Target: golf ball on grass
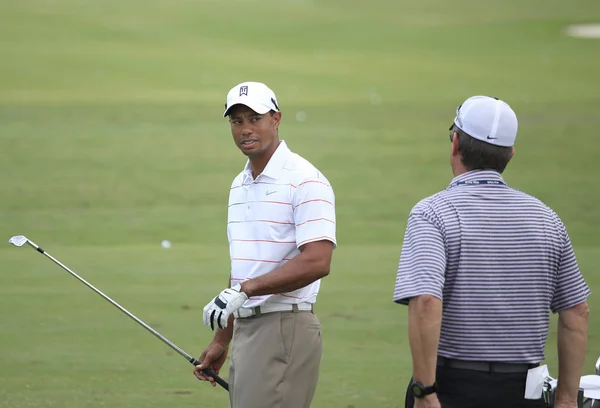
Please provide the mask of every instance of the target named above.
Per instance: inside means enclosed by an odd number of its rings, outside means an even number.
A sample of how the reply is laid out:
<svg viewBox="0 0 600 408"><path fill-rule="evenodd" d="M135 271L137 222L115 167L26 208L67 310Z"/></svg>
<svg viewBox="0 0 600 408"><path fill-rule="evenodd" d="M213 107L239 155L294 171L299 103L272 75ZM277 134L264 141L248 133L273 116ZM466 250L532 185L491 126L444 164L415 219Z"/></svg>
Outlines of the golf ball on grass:
<svg viewBox="0 0 600 408"><path fill-rule="evenodd" d="M170 248L171 246L171 242L167 240L163 240L161 243L161 246L164 248Z"/></svg>

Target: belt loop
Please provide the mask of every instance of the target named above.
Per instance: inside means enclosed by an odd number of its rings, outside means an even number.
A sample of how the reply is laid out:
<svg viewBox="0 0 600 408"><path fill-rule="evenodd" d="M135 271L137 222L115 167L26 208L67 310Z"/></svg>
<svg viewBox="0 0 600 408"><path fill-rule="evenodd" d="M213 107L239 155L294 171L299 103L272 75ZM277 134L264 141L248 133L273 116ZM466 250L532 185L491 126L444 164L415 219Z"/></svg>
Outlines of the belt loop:
<svg viewBox="0 0 600 408"><path fill-rule="evenodd" d="M296 304L292 304L292 309L294 313L298 313L299 311L298 305Z"/></svg>
<svg viewBox="0 0 600 408"><path fill-rule="evenodd" d="M257 306L254 308L255 316L260 317L262 315L260 306Z"/></svg>

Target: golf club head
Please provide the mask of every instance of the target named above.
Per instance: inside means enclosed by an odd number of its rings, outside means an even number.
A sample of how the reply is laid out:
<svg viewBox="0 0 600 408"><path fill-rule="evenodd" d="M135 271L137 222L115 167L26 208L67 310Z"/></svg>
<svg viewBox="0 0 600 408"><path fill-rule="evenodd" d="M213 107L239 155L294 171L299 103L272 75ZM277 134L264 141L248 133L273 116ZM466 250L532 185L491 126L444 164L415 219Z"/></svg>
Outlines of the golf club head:
<svg viewBox="0 0 600 408"><path fill-rule="evenodd" d="M600 375L600 356L596 362L595 367L595 371L596 375Z"/></svg>
<svg viewBox="0 0 600 408"><path fill-rule="evenodd" d="M14 236L11 238L10 238L8 242L18 247L20 247L24 245L24 244L28 242L28 240L25 236L19 235L18 236Z"/></svg>

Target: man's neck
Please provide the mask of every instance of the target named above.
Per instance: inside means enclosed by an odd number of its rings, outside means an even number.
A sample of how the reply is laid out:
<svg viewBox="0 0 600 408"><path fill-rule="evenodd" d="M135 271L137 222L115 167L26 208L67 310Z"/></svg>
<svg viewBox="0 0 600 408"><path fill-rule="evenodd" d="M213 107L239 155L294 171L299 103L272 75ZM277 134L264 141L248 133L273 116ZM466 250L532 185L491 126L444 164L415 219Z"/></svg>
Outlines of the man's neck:
<svg viewBox="0 0 600 408"><path fill-rule="evenodd" d="M463 167L453 170L454 176L455 177L456 177L466 173L473 172L489 171L493 172L497 172L496 170L492 169L483 168L473 169L470 170Z"/></svg>
<svg viewBox="0 0 600 408"><path fill-rule="evenodd" d="M463 174L468 172L470 170L468 170L460 163L453 167L453 171L454 177L456 177Z"/></svg>
<svg viewBox="0 0 600 408"><path fill-rule="evenodd" d="M271 152L266 152L262 155L257 157L249 158L252 171L252 176L254 180L263 172L272 156L273 156L279 145L281 141L279 141Z"/></svg>
<svg viewBox="0 0 600 408"><path fill-rule="evenodd" d="M262 172L266 166L268 162L268 158L266 163L262 157L260 158L256 158L250 159L250 163L252 178L255 180Z"/></svg>

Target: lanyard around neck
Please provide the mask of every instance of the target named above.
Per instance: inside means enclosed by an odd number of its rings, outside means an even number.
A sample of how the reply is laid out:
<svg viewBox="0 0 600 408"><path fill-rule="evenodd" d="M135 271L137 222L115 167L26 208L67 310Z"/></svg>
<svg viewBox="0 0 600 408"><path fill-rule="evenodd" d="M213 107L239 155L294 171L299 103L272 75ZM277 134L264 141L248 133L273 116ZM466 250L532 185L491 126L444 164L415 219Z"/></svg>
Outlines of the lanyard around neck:
<svg viewBox="0 0 600 408"><path fill-rule="evenodd" d="M453 183L448 187L451 188L463 185L499 185L506 186L506 183L502 181L498 180L467 180L463 181L458 181Z"/></svg>

